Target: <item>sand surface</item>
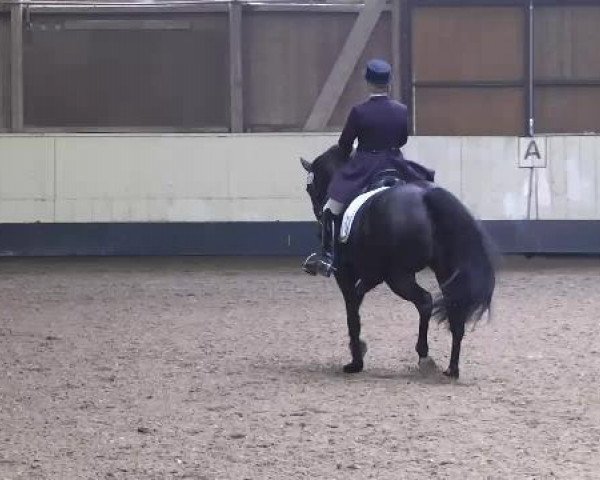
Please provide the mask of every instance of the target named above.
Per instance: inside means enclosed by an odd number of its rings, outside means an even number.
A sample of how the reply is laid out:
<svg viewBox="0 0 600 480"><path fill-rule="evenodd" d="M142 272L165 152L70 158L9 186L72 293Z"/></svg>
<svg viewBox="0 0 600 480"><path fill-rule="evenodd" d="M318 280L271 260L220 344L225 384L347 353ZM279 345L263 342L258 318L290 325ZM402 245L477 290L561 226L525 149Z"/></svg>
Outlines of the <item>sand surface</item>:
<svg viewBox="0 0 600 480"><path fill-rule="evenodd" d="M341 365L349 360L343 302L333 280L308 277L299 270L299 260L248 260L185 258L144 258L136 259L0 259L0 479L235 479L535 479L600 480L600 259L509 259L500 273L492 322L483 321L464 338L460 381L448 383L439 372L447 366L451 337L445 328L431 325L430 352L438 367L418 370L415 349L418 323L416 310L382 286L369 294L363 306L363 338L370 344L364 373L352 376L341 374ZM434 288L432 277L422 275L422 285Z"/></svg>

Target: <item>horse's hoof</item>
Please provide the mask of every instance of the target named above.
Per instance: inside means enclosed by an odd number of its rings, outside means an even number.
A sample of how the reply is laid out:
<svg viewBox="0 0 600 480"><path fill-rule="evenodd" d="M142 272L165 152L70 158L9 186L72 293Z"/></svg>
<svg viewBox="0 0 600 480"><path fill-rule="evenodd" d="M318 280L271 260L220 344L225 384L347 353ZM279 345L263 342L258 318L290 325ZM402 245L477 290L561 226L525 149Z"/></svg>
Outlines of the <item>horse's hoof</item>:
<svg viewBox="0 0 600 480"><path fill-rule="evenodd" d="M443 372L444 375L450 378L454 379L458 379L459 377L459 371L460 370L456 369L449 368Z"/></svg>
<svg viewBox="0 0 600 480"><path fill-rule="evenodd" d="M362 363L358 364L353 362L344 366L343 369L344 373L348 373L352 374L353 373L358 373L362 371L363 369L363 365Z"/></svg>

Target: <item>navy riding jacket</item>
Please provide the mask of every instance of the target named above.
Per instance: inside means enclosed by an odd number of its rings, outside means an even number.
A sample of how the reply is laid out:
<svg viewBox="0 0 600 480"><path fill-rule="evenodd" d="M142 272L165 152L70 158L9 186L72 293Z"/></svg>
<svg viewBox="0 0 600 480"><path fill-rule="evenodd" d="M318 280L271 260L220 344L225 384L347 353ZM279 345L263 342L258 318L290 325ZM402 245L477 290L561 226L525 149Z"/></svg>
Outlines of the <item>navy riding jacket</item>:
<svg viewBox="0 0 600 480"><path fill-rule="evenodd" d="M398 169L408 182L421 177L413 173L408 162L404 161L399 149L407 143L408 135L408 112L406 106L384 95L372 97L367 101L353 107L338 142L340 150L347 162L336 172L328 189L329 197L343 204L348 204L370 181L375 174L386 169ZM358 144L356 152L352 155L353 143L358 137Z"/></svg>
<svg viewBox="0 0 600 480"><path fill-rule="evenodd" d="M407 143L408 135L408 114L407 107L399 102L391 99L386 95L373 96L365 102L355 106L350 113L338 143L343 153L348 156L352 151L354 139L358 138L358 151L375 152L398 149Z"/></svg>

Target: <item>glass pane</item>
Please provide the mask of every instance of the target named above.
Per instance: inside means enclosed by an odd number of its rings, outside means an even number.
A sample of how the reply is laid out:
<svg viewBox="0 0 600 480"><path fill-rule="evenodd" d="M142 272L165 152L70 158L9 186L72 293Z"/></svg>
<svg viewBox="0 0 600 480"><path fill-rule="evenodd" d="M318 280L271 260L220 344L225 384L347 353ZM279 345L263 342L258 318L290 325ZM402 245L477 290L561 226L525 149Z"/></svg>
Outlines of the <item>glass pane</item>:
<svg viewBox="0 0 600 480"><path fill-rule="evenodd" d="M519 135L523 133L524 113L524 97L522 88L421 88L416 91L415 115L416 125L416 134L421 135Z"/></svg>
<svg viewBox="0 0 600 480"><path fill-rule="evenodd" d="M600 86L596 87L536 87L535 94L535 104L536 132L543 133L584 133L589 132L600 133Z"/></svg>
<svg viewBox="0 0 600 480"><path fill-rule="evenodd" d="M415 81L451 81L522 80L524 63L523 57L524 17L523 9L515 7L438 7L415 9L413 25L413 65Z"/></svg>
<svg viewBox="0 0 600 480"><path fill-rule="evenodd" d="M184 15L156 15L82 16L34 15L30 29L25 32L24 60L25 122L27 126L62 127L180 127L187 128L229 126L228 20L225 14Z"/></svg>
<svg viewBox="0 0 600 480"><path fill-rule="evenodd" d="M541 7L535 9L534 51L535 79L540 80L561 79L565 80L578 79L600 79L600 7L583 7Z"/></svg>

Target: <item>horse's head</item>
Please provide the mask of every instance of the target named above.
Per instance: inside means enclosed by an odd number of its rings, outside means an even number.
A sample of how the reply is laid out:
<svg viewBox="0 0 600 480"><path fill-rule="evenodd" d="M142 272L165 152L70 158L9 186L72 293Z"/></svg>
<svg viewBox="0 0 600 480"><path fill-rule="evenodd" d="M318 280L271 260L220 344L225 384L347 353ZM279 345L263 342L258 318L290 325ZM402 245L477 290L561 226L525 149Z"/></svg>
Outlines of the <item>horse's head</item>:
<svg viewBox="0 0 600 480"><path fill-rule="evenodd" d="M317 220L320 220L325 202L327 201L327 190L335 171L340 167L344 159L337 145L330 148L318 157L311 163L303 158L300 159L301 163L307 174L307 185L306 190L312 202L313 210Z"/></svg>

